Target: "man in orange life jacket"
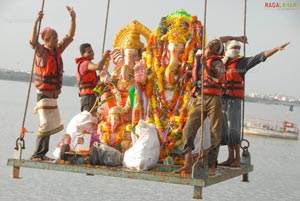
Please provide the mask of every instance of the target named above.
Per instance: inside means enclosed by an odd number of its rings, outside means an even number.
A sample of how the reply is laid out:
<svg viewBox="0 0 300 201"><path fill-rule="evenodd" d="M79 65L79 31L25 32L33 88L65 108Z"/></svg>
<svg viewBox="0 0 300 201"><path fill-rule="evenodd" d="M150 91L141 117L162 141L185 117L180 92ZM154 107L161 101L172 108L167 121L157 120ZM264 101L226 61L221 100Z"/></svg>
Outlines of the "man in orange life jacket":
<svg viewBox="0 0 300 201"><path fill-rule="evenodd" d="M218 155L221 139L222 115L222 104L221 99L222 93L221 84L219 80L222 76L224 72L224 66L219 55L223 55L223 45L219 38L211 41L207 44L201 60L202 65L204 69L203 71L204 75L203 94L204 94L203 99L204 112L203 110L204 119L209 116L210 122L211 147L205 151L204 157L205 163L208 163L209 167L209 176L215 175L215 165ZM174 172L180 173L181 171L192 172L193 161L191 153L194 148L195 148L194 141L197 131L201 125L201 109L202 111L201 102L201 98L198 94L196 103L194 109L190 114L184 127L183 132L185 139L184 151L185 155L185 165Z"/></svg>
<svg viewBox="0 0 300 201"><path fill-rule="evenodd" d="M230 40L223 40L226 45L226 49L225 56L223 60L224 65L226 71L222 80L223 96L223 122L221 140L221 145L228 145L228 159L220 164L218 164L223 166L240 167L241 163L240 159L241 125L241 102L244 98L244 77L246 72L261 62L265 61L269 57L278 51L283 50L289 43L284 44L267 51L265 51L252 57L243 57L239 56L241 44L236 40L231 40L228 38ZM242 35L238 40L241 42L247 42L247 38L243 38Z"/></svg>
<svg viewBox="0 0 300 201"><path fill-rule="evenodd" d="M81 98L81 111L90 111L95 103L96 99L96 98L95 94L93 90L96 86L98 81L98 76L97 78L96 70L102 71L105 64L110 55L110 51L109 50L105 51L105 52L102 59L96 64L90 61L94 59L94 52L90 44L88 43L83 43L84 44L81 44L79 50L80 48L81 57L75 59L75 61L77 65L77 78L79 89L79 95Z"/></svg>
<svg viewBox="0 0 300 201"><path fill-rule="evenodd" d="M37 90L37 100L38 102L45 98L52 99L57 99L59 94L61 93L62 82L63 66L61 55L65 49L72 41L75 33L76 23L76 16L75 12L72 7L67 6L67 9L71 17L71 23L68 34L58 43L58 37L57 32L53 29L49 27L42 29L41 34L41 39L45 42L42 46L38 41L37 25L40 22L44 15L42 11L39 12L34 24L31 35L30 43L32 47L35 51L34 70L35 74L35 79L34 83ZM33 160L48 160L49 158L45 156L49 149L49 145L50 135L54 134L60 131L63 127L59 130L57 130L44 135L38 134L36 142L36 147L34 152L31 158ZM52 120L46 120L46 122L50 122Z"/></svg>

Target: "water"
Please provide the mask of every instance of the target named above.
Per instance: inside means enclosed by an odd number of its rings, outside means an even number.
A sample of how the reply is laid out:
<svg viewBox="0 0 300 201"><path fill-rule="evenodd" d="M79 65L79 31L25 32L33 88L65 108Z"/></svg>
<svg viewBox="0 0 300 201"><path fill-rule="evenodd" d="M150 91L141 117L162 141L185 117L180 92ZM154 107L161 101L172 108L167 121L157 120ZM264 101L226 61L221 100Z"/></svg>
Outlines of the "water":
<svg viewBox="0 0 300 201"><path fill-rule="evenodd" d="M20 175L23 179L14 179L10 177L11 167L6 165L7 159L12 157L16 139L19 135L19 128L21 128L28 87L27 83L7 81L0 80L1 88L0 105L1 129L0 154L0 200L10 201L21 200L39 201L43 199L61 201L88 200L104 200L108 201L119 200L145 201L152 200L178 200L183 201L192 200L193 187L180 185L110 177L100 176L87 176L83 174L42 170L25 168L21 168ZM300 163L299 159L300 147L300 141L287 140L259 137L245 136L250 142L251 160L255 170L249 174L250 183L241 182L241 176L203 189L203 200L221 201L244 200L244 201L299 200L300 194L299 190L300 182ZM285 119L288 106L257 104L259 103L246 103L245 116L281 120ZM77 88L71 87L63 87L63 92L58 102L63 120L66 126L68 122L79 110L79 98L77 94ZM32 114L36 99L34 88L32 88L25 126L28 130L36 131L38 123L38 117ZM23 158L29 158L33 151L35 140L35 133L25 135L26 148L23 153ZM288 114L288 119L300 124L300 107L294 107L294 111ZM64 133L63 131L51 138L49 157ZM227 155L227 147L221 147L219 161L225 160Z"/></svg>

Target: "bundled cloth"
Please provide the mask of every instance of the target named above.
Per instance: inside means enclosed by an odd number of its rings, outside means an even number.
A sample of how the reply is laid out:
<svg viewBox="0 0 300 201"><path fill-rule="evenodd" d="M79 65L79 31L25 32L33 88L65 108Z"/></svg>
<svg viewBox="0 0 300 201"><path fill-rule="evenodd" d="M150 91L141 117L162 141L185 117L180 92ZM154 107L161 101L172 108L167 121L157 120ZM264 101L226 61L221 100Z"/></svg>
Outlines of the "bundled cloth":
<svg viewBox="0 0 300 201"><path fill-rule="evenodd" d="M38 130L38 135L41 136L47 136L55 134L59 132L64 129L64 128L60 115L57 104L57 99L45 98L38 102L36 107L34 109L34 114L39 114L40 122L40 124Z"/></svg>
<svg viewBox="0 0 300 201"><path fill-rule="evenodd" d="M71 145L71 149L75 151L87 150L90 148L91 138L92 136L90 132L97 128L96 127L98 123L98 118L94 116L89 112L88 111L84 111L75 115L68 124L66 129L66 133L70 134L70 135L72 139Z"/></svg>
<svg viewBox="0 0 300 201"><path fill-rule="evenodd" d="M73 137L78 134L80 133L81 134L84 130L88 130L95 127L98 123L98 118L94 116L89 112L88 111L84 111L75 115L68 124L66 130L67 133L71 135L71 137Z"/></svg>
<svg viewBox="0 0 300 201"><path fill-rule="evenodd" d="M91 165L99 165L114 166L118 166L122 165L123 157L122 153L116 149L108 145L103 143L99 143L95 142L93 147L91 148L89 153Z"/></svg>
<svg viewBox="0 0 300 201"><path fill-rule="evenodd" d="M123 166L131 169L142 170L149 170L154 167L157 163L159 159L160 149L160 145L156 129L154 124L148 124L143 120L139 120L138 124L135 128L135 133L139 136L138 140L134 143L134 145L125 152L123 162Z"/></svg>

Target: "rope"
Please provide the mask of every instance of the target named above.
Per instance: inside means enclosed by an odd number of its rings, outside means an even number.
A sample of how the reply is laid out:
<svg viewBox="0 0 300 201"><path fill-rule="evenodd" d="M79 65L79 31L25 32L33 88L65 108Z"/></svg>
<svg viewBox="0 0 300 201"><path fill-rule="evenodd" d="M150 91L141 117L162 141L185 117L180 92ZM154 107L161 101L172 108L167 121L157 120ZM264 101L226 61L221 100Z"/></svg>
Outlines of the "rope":
<svg viewBox="0 0 300 201"><path fill-rule="evenodd" d="M108 0L107 4L106 15L105 27L104 32L103 44L102 49L102 55L104 53L105 43L106 38L107 26L108 18L109 10L110 0Z"/></svg>
<svg viewBox="0 0 300 201"><path fill-rule="evenodd" d="M33 78L34 62L36 55L36 50L35 48L34 55L32 65L30 78L29 83L27 95L26 101L24 114L23 117L22 125L20 131L20 138L18 138L22 141L25 135L25 131L26 133L27 131L24 127L27 113L29 98L30 96L31 86ZM41 26L41 23L42 19L40 19L38 26L37 37L36 35L37 39L36 41L38 42L39 34ZM44 9L45 0L43 0L42 3L41 11L45 10Z"/></svg>
<svg viewBox="0 0 300 201"><path fill-rule="evenodd" d="M241 141L245 140L244 139L244 122L245 106L245 97L242 102L242 118L241 122L242 120L241 129L242 137ZM247 4L247 0L244 0L244 38L246 35L246 18ZM244 41L243 46L243 55L245 58L246 52L246 44ZM244 98L245 96L245 73L244 75Z"/></svg>
<svg viewBox="0 0 300 201"><path fill-rule="evenodd" d="M203 113L204 109L203 90L204 70L203 65L202 64L201 73L201 130L200 134L201 138L200 149L199 154L200 160L203 159L203 155L204 151L203 148L204 124L204 116L203 118L204 112ZM205 0L204 3L204 18L203 29L202 46L202 56L203 56L205 48L206 29L206 18L207 4L207 0Z"/></svg>
<svg viewBox="0 0 300 201"><path fill-rule="evenodd" d="M108 0L107 4L106 15L106 19L105 23L104 34L102 48L102 56L103 56L105 45L106 38L107 26L108 18L109 10L110 0ZM97 108L99 104L100 98L98 95L94 104L90 110L89 112L91 113L92 112L96 109L94 108ZM100 72L99 74L99 80L100 78Z"/></svg>
<svg viewBox="0 0 300 201"><path fill-rule="evenodd" d="M241 130L242 136L240 144L241 148L245 151L248 150L248 149L250 145L249 141L246 139L244 139L244 124L245 108L245 97L242 102L242 119ZM247 0L245 0L244 3L244 38L246 35L246 18L247 4ZM245 58L246 55L246 44L244 41L243 48L243 52ZM244 75L244 98L245 96L245 73ZM246 145L244 146L243 147L242 142L246 142Z"/></svg>
<svg viewBox="0 0 300 201"><path fill-rule="evenodd" d="M89 112L92 113L95 109L96 107L97 109L98 105L100 98L101 97L97 96L94 104L90 110Z"/></svg>

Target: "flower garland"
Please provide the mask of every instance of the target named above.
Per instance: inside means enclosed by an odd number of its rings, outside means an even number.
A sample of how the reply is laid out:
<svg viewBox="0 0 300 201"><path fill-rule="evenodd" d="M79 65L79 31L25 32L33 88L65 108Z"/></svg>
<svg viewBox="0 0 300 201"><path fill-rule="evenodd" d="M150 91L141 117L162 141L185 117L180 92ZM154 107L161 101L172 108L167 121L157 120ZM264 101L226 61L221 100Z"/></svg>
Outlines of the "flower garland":
<svg viewBox="0 0 300 201"><path fill-rule="evenodd" d="M123 133L126 129L126 125L124 125L120 126L116 132L112 133L110 127L111 129L111 125L110 122L106 122L101 125L102 127L102 131L99 135L99 140L103 143L107 144L108 145L116 148L122 142L123 134ZM115 139L114 142L111 140L113 135L114 135Z"/></svg>
<svg viewBox="0 0 300 201"><path fill-rule="evenodd" d="M192 85L191 81L185 80L186 71L190 69L194 59L194 48L201 48L202 44L202 34L203 28L200 21L190 15L183 10L179 10L178 12L168 15L161 22L159 26L153 32L148 41L145 58L147 77L146 82L144 86L145 100L142 101L140 96L141 90L137 90L135 94L136 99L134 113L133 124L136 124L141 117L141 106L143 105L143 101L146 101L147 105L146 115L145 118L148 123L154 123L157 129L159 138L161 143L161 148L160 157L163 161L172 151L172 150L182 144L182 131L188 115L192 108L190 104L190 92ZM171 42L181 42L185 44L185 48L180 60L182 63L177 66L174 66L176 75L178 82L172 90L173 92L168 102L166 97L167 93L166 92L165 75L169 60L168 49L168 43ZM183 23L188 24L188 30L184 30L182 25ZM182 24L178 20L183 19Z"/></svg>

